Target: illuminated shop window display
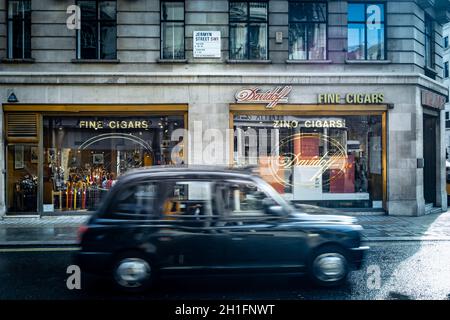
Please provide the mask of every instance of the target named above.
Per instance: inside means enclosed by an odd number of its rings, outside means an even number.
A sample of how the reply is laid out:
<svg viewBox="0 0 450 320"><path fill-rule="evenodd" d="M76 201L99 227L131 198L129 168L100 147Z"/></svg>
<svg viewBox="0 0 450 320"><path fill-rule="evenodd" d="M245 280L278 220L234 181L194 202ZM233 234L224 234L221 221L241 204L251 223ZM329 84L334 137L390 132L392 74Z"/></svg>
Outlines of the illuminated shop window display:
<svg viewBox="0 0 450 320"><path fill-rule="evenodd" d="M239 166L253 165L259 167L260 175L288 199L297 202L314 204L331 207L382 208L383 204L382 143L382 115L311 116L234 114L234 165Z"/></svg>
<svg viewBox="0 0 450 320"><path fill-rule="evenodd" d="M100 117L63 117L47 116L43 118L44 125L43 180L43 195L44 211L91 210L97 208L105 193L114 185L117 178L131 169L156 165L176 165L184 163L183 144L183 137L175 141L171 141L172 133L178 129L184 129L184 116L172 116Z"/></svg>

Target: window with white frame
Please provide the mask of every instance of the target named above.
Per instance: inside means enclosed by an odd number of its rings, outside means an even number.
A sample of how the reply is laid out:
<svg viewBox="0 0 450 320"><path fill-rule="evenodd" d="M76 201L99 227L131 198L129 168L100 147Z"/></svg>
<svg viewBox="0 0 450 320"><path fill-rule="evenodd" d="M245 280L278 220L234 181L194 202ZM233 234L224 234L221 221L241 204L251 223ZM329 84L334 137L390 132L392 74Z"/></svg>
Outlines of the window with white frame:
<svg viewBox="0 0 450 320"><path fill-rule="evenodd" d="M289 3L289 60L325 60L327 55L327 2L308 2L291 0Z"/></svg>
<svg viewBox="0 0 450 320"><path fill-rule="evenodd" d="M368 3L356 2L350 2L348 5L348 48L347 59L352 60L386 60L385 35L385 5L382 3L366 2Z"/></svg>
<svg viewBox="0 0 450 320"><path fill-rule="evenodd" d="M184 1L161 1L161 58L171 60L181 60L185 58L185 42Z"/></svg>
<svg viewBox="0 0 450 320"><path fill-rule="evenodd" d="M230 23L229 27L230 45L230 59L235 60L268 60L268 1L230 1L229 6L229 15Z"/></svg>
<svg viewBox="0 0 450 320"><path fill-rule="evenodd" d="M116 59L117 55L117 40L116 1L88 0L81 0L76 3L80 6L81 12L81 28L77 33L77 59L111 60Z"/></svg>

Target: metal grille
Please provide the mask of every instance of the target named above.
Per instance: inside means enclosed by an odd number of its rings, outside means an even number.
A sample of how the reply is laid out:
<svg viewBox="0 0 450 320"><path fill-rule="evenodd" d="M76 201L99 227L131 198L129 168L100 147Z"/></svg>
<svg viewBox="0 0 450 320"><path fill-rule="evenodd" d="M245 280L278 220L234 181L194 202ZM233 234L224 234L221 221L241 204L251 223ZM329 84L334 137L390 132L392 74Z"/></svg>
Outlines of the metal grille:
<svg viewBox="0 0 450 320"><path fill-rule="evenodd" d="M7 114L7 138L14 137L38 137L38 115L34 113L18 113L16 114Z"/></svg>

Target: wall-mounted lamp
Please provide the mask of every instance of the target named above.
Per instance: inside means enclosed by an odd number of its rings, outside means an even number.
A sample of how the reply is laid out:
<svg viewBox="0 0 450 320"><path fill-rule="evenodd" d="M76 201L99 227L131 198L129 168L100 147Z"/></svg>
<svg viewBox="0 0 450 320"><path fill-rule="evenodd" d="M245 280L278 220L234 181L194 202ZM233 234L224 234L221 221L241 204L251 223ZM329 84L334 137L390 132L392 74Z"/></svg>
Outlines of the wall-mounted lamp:
<svg viewBox="0 0 450 320"><path fill-rule="evenodd" d="M16 103L20 101L18 99L14 92L11 92L8 97L7 101L9 102L7 103Z"/></svg>

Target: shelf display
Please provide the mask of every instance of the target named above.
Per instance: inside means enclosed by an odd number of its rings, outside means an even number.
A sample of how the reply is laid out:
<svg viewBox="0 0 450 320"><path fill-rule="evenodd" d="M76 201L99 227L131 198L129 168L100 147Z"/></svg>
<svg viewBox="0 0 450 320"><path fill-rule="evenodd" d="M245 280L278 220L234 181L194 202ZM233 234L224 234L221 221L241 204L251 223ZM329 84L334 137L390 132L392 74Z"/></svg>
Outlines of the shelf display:
<svg viewBox="0 0 450 320"><path fill-rule="evenodd" d="M14 194L14 199L13 206L17 211L22 212L27 212L31 211L36 208L37 184L37 177L33 176L26 174L28 175L23 176L20 180L15 183Z"/></svg>

